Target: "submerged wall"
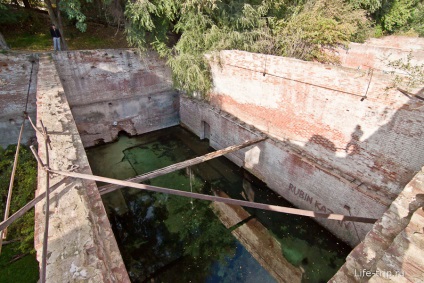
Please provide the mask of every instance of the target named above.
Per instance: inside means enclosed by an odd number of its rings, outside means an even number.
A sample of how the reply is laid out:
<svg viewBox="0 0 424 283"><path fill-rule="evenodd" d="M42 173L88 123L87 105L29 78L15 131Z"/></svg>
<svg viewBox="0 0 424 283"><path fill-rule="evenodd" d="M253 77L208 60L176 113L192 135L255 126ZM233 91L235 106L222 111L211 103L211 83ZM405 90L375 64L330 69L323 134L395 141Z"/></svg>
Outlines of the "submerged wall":
<svg viewBox="0 0 424 283"><path fill-rule="evenodd" d="M29 54L25 54L10 52L5 53L0 53L0 141L0 146L6 147L10 144L17 144L20 130L23 120L23 113L25 109L28 91L29 93L27 111L31 118L35 120L35 97L37 80L38 60L37 56ZM35 137L35 133L28 121L25 124L22 141L23 143L27 143L32 137Z"/></svg>
<svg viewBox="0 0 424 283"><path fill-rule="evenodd" d="M55 55L56 65L82 140L85 147L114 140L120 131L124 131L131 135L135 135L172 126L179 123L178 113L179 109L178 93L173 88L171 74L164 61L159 59L155 53L140 54L136 49L123 49L121 50L98 50L62 52Z"/></svg>

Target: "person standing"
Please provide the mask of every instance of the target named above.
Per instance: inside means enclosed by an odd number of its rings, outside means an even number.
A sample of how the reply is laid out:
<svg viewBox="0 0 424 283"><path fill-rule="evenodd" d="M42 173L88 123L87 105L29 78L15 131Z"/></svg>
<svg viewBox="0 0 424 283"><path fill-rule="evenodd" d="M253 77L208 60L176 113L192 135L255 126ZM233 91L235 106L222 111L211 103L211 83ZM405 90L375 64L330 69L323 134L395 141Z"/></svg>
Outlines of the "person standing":
<svg viewBox="0 0 424 283"><path fill-rule="evenodd" d="M50 32L53 39L54 49L55 51L59 51L61 50L60 43L61 36L60 31L56 28L54 24L53 24L50 29Z"/></svg>

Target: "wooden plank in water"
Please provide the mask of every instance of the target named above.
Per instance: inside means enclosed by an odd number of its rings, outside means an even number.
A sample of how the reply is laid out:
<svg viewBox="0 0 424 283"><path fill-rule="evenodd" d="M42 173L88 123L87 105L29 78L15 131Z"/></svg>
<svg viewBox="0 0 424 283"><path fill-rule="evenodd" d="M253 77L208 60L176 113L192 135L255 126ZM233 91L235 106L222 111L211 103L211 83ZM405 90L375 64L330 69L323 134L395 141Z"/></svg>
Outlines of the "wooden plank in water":
<svg viewBox="0 0 424 283"><path fill-rule="evenodd" d="M213 152L188 160L181 162L141 175L125 180L126 181L138 183L179 170L191 166L213 159L221 156L238 150L254 144L258 143L267 139L266 137L262 137L257 139L251 140L238 145L235 145ZM123 187L125 187L121 185L110 184L98 188L101 195L114 191Z"/></svg>

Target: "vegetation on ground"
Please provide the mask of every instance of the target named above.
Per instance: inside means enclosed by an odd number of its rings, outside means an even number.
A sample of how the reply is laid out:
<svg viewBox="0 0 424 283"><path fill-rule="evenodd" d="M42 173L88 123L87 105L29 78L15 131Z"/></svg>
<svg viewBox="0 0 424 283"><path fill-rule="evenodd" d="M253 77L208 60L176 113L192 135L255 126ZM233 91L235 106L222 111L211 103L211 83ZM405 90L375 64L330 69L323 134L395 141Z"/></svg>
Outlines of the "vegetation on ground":
<svg viewBox="0 0 424 283"><path fill-rule="evenodd" d="M19 248L19 243L14 243L3 246L2 253L0 257L0 282L5 283L15 283L19 282L32 283L38 282L39 277L38 264L34 254L20 254L16 252Z"/></svg>
<svg viewBox="0 0 424 283"><path fill-rule="evenodd" d="M17 240L14 243L3 246L2 254L0 257L0 282L36 282L38 279L38 264L35 259L34 240L34 210L31 210L22 216L9 227L6 240ZM10 216L14 213L28 202L34 198L37 181L37 164L29 148L25 146L21 146L18 165L15 174L12 198L10 209ZM6 149L0 148L0 219L3 220L7 197L9 184L16 150L16 145L10 145Z"/></svg>
<svg viewBox="0 0 424 283"><path fill-rule="evenodd" d="M398 33L424 36L424 5L422 0L244 0L103 0L86 1L74 0L21 0L0 0L0 31L13 49L42 50L51 49L52 46L48 29L50 23L56 24L64 36L64 48L77 49L112 48L134 46L143 50L154 49L165 59L173 71L175 86L189 94L195 92L205 95L211 86L210 70L205 55L225 49L235 49L323 62L337 63L337 58L328 51L352 41L361 42L372 36ZM36 8L38 15L34 13Z"/></svg>
<svg viewBox="0 0 424 283"><path fill-rule="evenodd" d="M204 54L226 49L233 49L326 62L337 62L337 58L327 51L341 45L345 45L350 41L363 41L371 36L395 33L406 33L424 36L424 4L419 0L303 0L299 1L267 0L135 0L126 1L112 0L81 1L77 0L48 0L41 2L37 0L24 0L21 4L16 0L0 0L0 23L3 27L0 31L12 49L41 50L49 50L52 46L48 29L50 22L58 25L64 35L64 48L74 49L112 48L134 46L143 49L154 49L164 57L173 71L175 86L189 93L197 92L203 94L207 93L211 86L210 72ZM32 11L38 10L38 15Z"/></svg>
<svg viewBox="0 0 424 283"><path fill-rule="evenodd" d="M9 47L13 50L46 51L53 51L53 44L49 30L51 22L47 13L19 8L14 7L10 7L3 13L8 13L7 17L1 18L4 16L0 9L0 31L3 35ZM65 19L63 24L65 31L64 33L68 49L73 50L95 49L104 48L127 48L129 46L126 40L123 27L120 28L106 25L102 23L90 23L84 32L78 30L72 22Z"/></svg>

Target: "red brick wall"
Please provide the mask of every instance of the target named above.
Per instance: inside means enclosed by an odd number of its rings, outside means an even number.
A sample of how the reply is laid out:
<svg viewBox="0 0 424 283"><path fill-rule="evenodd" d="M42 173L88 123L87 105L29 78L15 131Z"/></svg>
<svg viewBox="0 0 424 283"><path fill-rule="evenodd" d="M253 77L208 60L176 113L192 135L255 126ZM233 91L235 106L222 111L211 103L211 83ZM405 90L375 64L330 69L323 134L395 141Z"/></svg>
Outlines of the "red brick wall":
<svg viewBox="0 0 424 283"><path fill-rule="evenodd" d="M326 168L309 156L299 147L293 146L288 143L274 139L269 140L225 156L235 163L245 168L262 180L277 193L298 207L319 212L379 218L386 209L386 205L376 200L374 196L361 192L364 188L355 180L350 181L342 177L337 170ZM228 113L212 107L209 104L182 96L180 103L180 115L182 123L199 136L204 136L204 122L210 126L210 145L217 149L241 143L247 140L256 138L263 133L253 127L244 123ZM343 240L353 246L357 245L366 235L373 225L321 219L317 221Z"/></svg>
<svg viewBox="0 0 424 283"><path fill-rule="evenodd" d="M342 66L354 68L367 69L372 68L387 72L396 71L396 70L388 66L389 62L400 59L405 59L410 53L411 57L410 62L413 64L423 64L424 60L424 41L422 38L418 38L395 36L389 36L381 38L375 38L367 40L364 44L352 43L346 48L340 48L337 50L337 54L340 59L340 62Z"/></svg>
<svg viewBox="0 0 424 283"><path fill-rule="evenodd" d="M363 193L371 196L382 204L388 205L424 163L424 122L424 104L422 100L410 98L395 90L385 90L391 82L391 77L376 69L372 74L368 71L345 68L280 57L236 51L223 51L220 55L220 63L212 63L214 88L210 95L210 101L212 105L228 112L245 122L301 150L318 164L331 170L335 170L348 181L360 181Z"/></svg>

